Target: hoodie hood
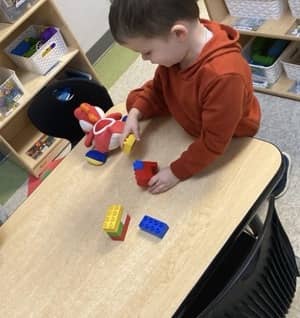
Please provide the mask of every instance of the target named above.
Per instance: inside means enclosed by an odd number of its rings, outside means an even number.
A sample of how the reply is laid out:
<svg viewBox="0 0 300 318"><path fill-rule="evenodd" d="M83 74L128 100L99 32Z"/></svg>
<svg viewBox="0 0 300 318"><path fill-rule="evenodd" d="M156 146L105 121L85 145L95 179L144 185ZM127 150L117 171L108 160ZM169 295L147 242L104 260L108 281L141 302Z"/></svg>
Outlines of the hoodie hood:
<svg viewBox="0 0 300 318"><path fill-rule="evenodd" d="M209 62L217 57L230 53L236 52L240 53L241 49L240 45L238 42L239 38L239 34L236 30L229 26L221 24L215 23L215 22L203 19L200 19L200 21L204 27L205 27L212 33L212 37L206 44L200 53L197 60L193 64L187 68L180 71L185 75L192 76L194 72L198 72L200 67L204 64Z"/></svg>
<svg viewBox="0 0 300 318"><path fill-rule="evenodd" d="M238 42L239 38L239 34L236 30L231 27L226 25L220 24L210 21L201 19L200 21L207 29L213 33L213 37L204 47L199 56L199 61L207 61L216 57L223 54L231 52L240 52L240 46Z"/></svg>

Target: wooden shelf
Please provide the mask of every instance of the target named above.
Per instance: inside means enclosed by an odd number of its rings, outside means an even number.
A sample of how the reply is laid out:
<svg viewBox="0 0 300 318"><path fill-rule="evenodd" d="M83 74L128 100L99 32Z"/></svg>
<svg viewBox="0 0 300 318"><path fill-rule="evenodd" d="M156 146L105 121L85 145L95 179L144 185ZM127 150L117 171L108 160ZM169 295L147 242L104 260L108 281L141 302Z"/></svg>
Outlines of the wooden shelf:
<svg viewBox="0 0 300 318"><path fill-rule="evenodd" d="M35 4L28 10L16 21L12 24L6 23L0 23L0 43L3 41L13 32L29 18L41 5L47 1L48 0L40 0Z"/></svg>
<svg viewBox="0 0 300 318"><path fill-rule="evenodd" d="M49 148L45 149L41 155L36 159L34 159L27 154L27 152L44 134L39 131L32 125L28 125L28 126L17 134L11 144L22 161L31 171L35 171L36 176L41 172L45 165L57 156L60 151L66 147L69 143L69 141L60 138L56 138Z"/></svg>
<svg viewBox="0 0 300 318"><path fill-rule="evenodd" d="M14 109L8 116L0 119L0 150L11 155L24 167L33 175L38 176L43 170L48 162L54 159L69 142L67 140L56 138L53 144L40 155L36 160L25 153L42 137L43 133L37 130L30 121L27 115L27 110L31 101L41 89L45 87L49 82L58 78L65 68L70 66L83 71L90 73L95 80L97 80L97 75L68 26L61 15L53 0L39 0L16 21L12 24L4 23L0 24L0 66L14 70L24 87L24 95L18 100L19 106ZM68 53L63 56L58 64L45 75L40 75L21 69L4 53L4 49L17 37L31 25L55 26L59 28L66 43L69 48Z"/></svg>
<svg viewBox="0 0 300 318"><path fill-rule="evenodd" d="M295 24L296 20L291 14L287 12L287 13L278 20L268 20L263 24L255 31L250 31L240 30L239 32L246 35L266 37L285 39L290 40L299 41L300 38L291 35L287 35L287 33L294 24ZM223 24L232 25L236 18L229 15L227 15L225 19L220 22Z"/></svg>
<svg viewBox="0 0 300 318"><path fill-rule="evenodd" d="M241 35L240 41L243 46L252 37L256 36L283 39L293 41L300 41L300 37L287 34L296 24L300 24L300 21L293 17L290 11L288 10L277 20L267 20L255 31L241 30L239 31ZM283 73L276 83L269 88L263 88L255 87L256 91L277 96L296 100L300 102L300 95L294 93L289 91L294 82L286 77L285 73ZM212 1L208 0L204 0L210 18L223 24L229 25L233 25L234 21L237 18L230 16L224 0L216 0Z"/></svg>
<svg viewBox="0 0 300 318"><path fill-rule="evenodd" d="M283 73L276 83L275 83L269 88L255 88L256 91L264 93L278 96L296 100L300 101L300 93L299 95L292 92L289 92L289 90L292 86L294 83L294 81L287 78L285 74Z"/></svg>
<svg viewBox="0 0 300 318"><path fill-rule="evenodd" d="M13 111L7 116L0 120L0 129L10 121L12 117L14 117L39 91L59 73L78 53L79 49L69 48L69 52L65 56L61 58L60 62L50 71L45 75L40 75L23 70L16 70L17 74L24 87L25 92L21 99L18 101L20 105Z"/></svg>

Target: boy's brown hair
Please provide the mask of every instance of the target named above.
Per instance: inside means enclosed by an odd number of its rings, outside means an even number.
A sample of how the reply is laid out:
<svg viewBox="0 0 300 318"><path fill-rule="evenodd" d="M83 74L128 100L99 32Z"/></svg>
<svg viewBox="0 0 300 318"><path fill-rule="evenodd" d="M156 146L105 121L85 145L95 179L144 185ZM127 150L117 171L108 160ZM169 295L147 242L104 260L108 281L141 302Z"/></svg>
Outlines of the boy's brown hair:
<svg viewBox="0 0 300 318"><path fill-rule="evenodd" d="M181 20L194 20L199 18L199 8L196 0L111 0L111 3L109 15L109 22L111 31L114 38L118 43L124 43L127 38L142 37L150 38L164 36L168 34L176 21Z"/></svg>

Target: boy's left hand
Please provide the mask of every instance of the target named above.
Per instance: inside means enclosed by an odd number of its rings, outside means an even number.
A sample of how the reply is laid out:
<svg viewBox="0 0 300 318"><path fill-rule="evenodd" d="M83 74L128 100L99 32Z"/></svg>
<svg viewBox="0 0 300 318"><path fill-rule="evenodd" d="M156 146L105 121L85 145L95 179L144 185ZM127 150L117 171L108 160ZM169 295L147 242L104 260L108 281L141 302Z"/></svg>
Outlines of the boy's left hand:
<svg viewBox="0 0 300 318"><path fill-rule="evenodd" d="M149 186L148 191L153 194L156 194L164 192L175 186L180 180L174 175L169 167L168 167L161 169L158 173L151 178L148 184Z"/></svg>

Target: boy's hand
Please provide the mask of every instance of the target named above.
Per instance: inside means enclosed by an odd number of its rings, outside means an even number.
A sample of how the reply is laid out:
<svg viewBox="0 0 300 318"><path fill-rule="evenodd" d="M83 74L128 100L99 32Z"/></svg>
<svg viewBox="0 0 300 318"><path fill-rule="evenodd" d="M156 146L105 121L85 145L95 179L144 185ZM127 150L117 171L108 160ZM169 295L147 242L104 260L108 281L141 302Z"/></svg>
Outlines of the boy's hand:
<svg viewBox="0 0 300 318"><path fill-rule="evenodd" d="M139 122L140 117L141 119L141 114L139 110L136 108L132 108L128 114L127 118L123 132L120 137L120 145L122 148L124 141L128 135L132 133L134 134L137 141L141 140L140 139Z"/></svg>
<svg viewBox="0 0 300 318"><path fill-rule="evenodd" d="M149 187L148 189L150 193L155 194L161 193L166 191L175 186L180 180L174 175L169 167L168 167L161 169L158 173L151 178L149 182Z"/></svg>

